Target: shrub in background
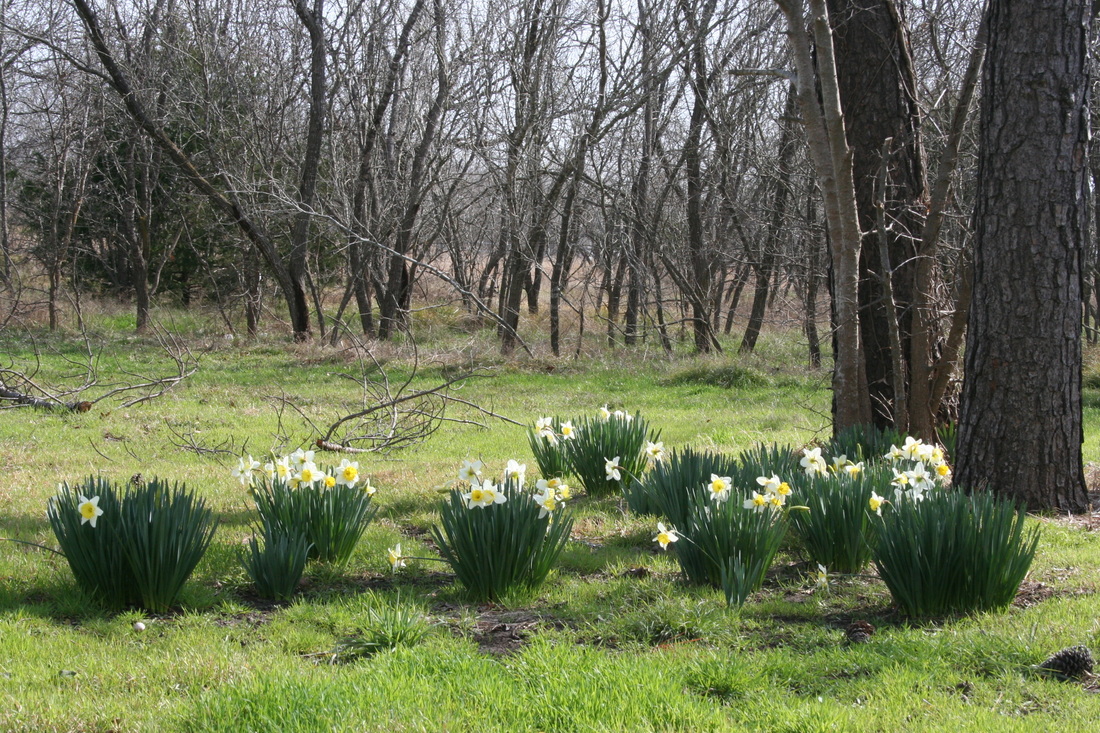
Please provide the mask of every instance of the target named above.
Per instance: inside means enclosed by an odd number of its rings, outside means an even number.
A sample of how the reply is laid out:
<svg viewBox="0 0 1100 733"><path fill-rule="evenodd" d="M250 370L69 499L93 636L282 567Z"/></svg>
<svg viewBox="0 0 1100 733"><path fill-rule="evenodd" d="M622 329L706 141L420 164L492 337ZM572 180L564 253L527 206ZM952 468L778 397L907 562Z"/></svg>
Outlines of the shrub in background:
<svg viewBox="0 0 1100 733"><path fill-rule="evenodd" d="M885 516L874 559L878 573L903 611L911 616L928 616L1002 609L1011 603L1033 560L1039 537L1038 527L1025 531L1025 510L1013 502L984 492L968 495L960 491L927 492L921 500L903 498Z"/></svg>
<svg viewBox="0 0 1100 733"><path fill-rule="evenodd" d="M528 590L538 588L545 580L569 538L573 522L571 515L559 502L555 511L548 511L545 503L540 504L528 493L520 489L517 482L509 480L497 487L488 481L472 483L469 493L454 488L440 507L440 523L432 528L432 534L442 557L451 567L471 598L479 601L498 600L513 590Z"/></svg>
<svg viewBox="0 0 1100 733"><path fill-rule="evenodd" d="M566 423L566 431L563 435L563 421L556 417L551 418L540 418L534 427L529 427L527 431L528 441L541 474L545 478L563 478L571 472L568 450L573 437L572 423Z"/></svg>
<svg viewBox="0 0 1100 733"><path fill-rule="evenodd" d="M642 476L647 467L648 461L644 451L647 440L657 442L659 433L651 434L646 421L639 415L632 416L618 413L607 417L583 418L572 421L576 428L576 437L569 441L568 453L571 473L590 496L606 496L620 494L631 481ZM607 461L616 459L620 468L618 478L612 477L606 469Z"/></svg>
<svg viewBox="0 0 1100 733"><path fill-rule="evenodd" d="M80 587L98 602L115 609L138 605L155 613L167 611L175 602L183 586L209 546L216 524L212 514L203 501L180 484L170 484L155 477L144 483L130 484L120 492L103 478L88 478L77 492L66 485L49 503L47 515L59 544ZM94 503L97 514L86 508Z"/></svg>

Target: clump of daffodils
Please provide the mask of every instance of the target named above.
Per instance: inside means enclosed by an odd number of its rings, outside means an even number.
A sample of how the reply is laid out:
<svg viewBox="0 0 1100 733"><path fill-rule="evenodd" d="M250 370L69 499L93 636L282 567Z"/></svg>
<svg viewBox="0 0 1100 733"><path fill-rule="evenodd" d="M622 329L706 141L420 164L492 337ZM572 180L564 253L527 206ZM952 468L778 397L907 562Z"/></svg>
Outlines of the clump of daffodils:
<svg viewBox="0 0 1100 733"><path fill-rule="evenodd" d="M893 475L891 484L894 488L895 499L899 501L906 499L914 501L922 501L925 493L945 484L950 480L951 472L942 449L938 446L924 443L921 439L907 437L903 445L894 445L883 457L890 462Z"/></svg>
<svg viewBox="0 0 1100 733"><path fill-rule="evenodd" d="M564 507L570 495L569 487L561 478L539 479L533 487L526 485L526 466L511 459L501 474L488 475L481 461L466 460L447 489L449 496L440 506L440 522L432 531L443 561L449 564L461 583L476 600L494 600L516 587L535 588L543 582L568 539L573 522ZM396 569L402 556L398 547L389 556L391 567Z"/></svg>
<svg viewBox="0 0 1100 733"><path fill-rule="evenodd" d="M744 508L756 511L762 511L769 508L775 510L783 508L792 492L790 485L786 482L781 480L778 475L773 474L769 476L760 476L755 479L763 492L753 491L751 497L744 502Z"/></svg>
<svg viewBox="0 0 1100 733"><path fill-rule="evenodd" d="M299 449L288 455L276 456L262 464L250 455L239 459L231 474L243 487L251 491L255 488L257 481L264 480L273 484L277 483L294 489L331 488L336 486L357 487L370 496L375 495L376 489L362 472L358 462L345 458L335 467L320 467L316 461L316 453L312 450Z"/></svg>
<svg viewBox="0 0 1100 733"><path fill-rule="evenodd" d="M457 474L457 479L466 486L458 488L468 509L486 508L496 504L501 504L509 500L504 486L510 486L513 490L522 491L525 484L526 466L513 459L508 461L499 482L483 475L484 465L481 461L465 460ZM530 496L540 510L539 519L550 515L564 507L564 502L571 497L571 488L562 478L538 479Z"/></svg>
<svg viewBox="0 0 1100 733"><path fill-rule="evenodd" d="M250 547L252 553L241 559L261 594L283 599L293 593L306 556L335 564L346 563L375 512L372 502L376 490L357 461L344 457L337 465L321 464L314 450L299 449L287 455L273 455L263 464L249 456L241 458L232 472L233 477L250 492L260 516L256 537Z"/></svg>

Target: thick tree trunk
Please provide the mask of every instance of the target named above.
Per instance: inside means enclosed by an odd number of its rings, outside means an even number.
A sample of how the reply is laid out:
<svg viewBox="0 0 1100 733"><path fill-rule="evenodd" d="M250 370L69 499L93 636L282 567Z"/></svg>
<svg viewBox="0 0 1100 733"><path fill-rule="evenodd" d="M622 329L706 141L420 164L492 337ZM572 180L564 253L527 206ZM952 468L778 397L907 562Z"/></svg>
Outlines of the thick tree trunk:
<svg viewBox="0 0 1100 733"><path fill-rule="evenodd" d="M984 487L1026 503L1029 508L1079 512L1088 508L1082 465L1081 344L1080 298L1086 218L1087 141L1088 137L1086 60L1090 3L1080 0L991 0L981 116L973 290L965 357L965 379L961 406L956 484L971 489Z"/></svg>

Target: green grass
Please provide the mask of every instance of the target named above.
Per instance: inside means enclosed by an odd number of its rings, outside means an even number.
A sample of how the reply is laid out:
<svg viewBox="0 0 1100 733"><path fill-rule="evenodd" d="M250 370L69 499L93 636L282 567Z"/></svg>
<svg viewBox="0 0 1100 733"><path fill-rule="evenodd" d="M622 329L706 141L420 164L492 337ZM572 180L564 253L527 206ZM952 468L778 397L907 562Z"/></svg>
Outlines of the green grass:
<svg viewBox="0 0 1100 733"><path fill-rule="evenodd" d="M400 541L405 556L436 557L427 531L437 519L438 488L453 477L463 458L479 458L496 474L512 456L534 468L523 427L493 421L488 428L448 422L425 443L403 452L359 458L375 486L378 514L345 568L310 564L297 598L282 605L257 599L235 557L255 518L250 499L228 473L236 458L183 451L174 432L211 447L230 445L258 456L272 449L289 450L315 436L290 412L279 418L270 397L286 394L316 421L358 398L353 385L337 376L356 367L344 352L326 346L225 340L215 324L179 314L196 349L207 349L197 375L155 402L124 409L102 402L86 415L0 410L0 536L54 546L44 510L58 483L98 473L122 482L139 472L185 482L208 502L220 522L212 544L174 610L157 617L99 612L81 597L62 558L24 545L0 542L0 730L587 730L954 731L1091 729L1096 697L1078 684L1054 682L1030 670L1057 649L1079 643L1100 647L1094 591L1100 578L1100 547L1094 533L1045 519L1031 575L1036 601L998 614L916 621L901 616L879 580L859 576L835 578L829 593L810 593L810 565L789 541L757 594L738 612L727 608L720 590L684 585L674 556L654 549L654 519L627 515L619 498L575 499L573 539L543 588L487 605L471 605L441 563L414 559L397 575L389 573L385 550ZM760 440L798 445L827 436L828 395L824 376L788 366L801 360L797 335L769 333L754 357L708 357L595 351L585 358L502 360L482 338L453 327L443 312L419 322L425 366L415 384L425 386L459 366L490 366L495 376L466 382L460 396L526 424L541 415L573 415L602 406L643 412L669 449L688 445L734 453ZM423 612L431 629L423 639L353 661L329 663L340 641L376 635L378 603L399 604ZM119 314L94 319L104 384L127 371L155 371L159 357L153 340L129 337ZM10 332L0 334L0 352L22 369L31 366L34 342L45 354L38 380L52 383L71 371L54 352L79 355L79 343L67 337ZM1086 460L1100 461L1100 389L1086 388ZM878 627L870 644L847 646L843 628L857 618ZM407 368L408 349L386 347L387 367L395 374ZM486 420L456 407L455 418Z"/></svg>

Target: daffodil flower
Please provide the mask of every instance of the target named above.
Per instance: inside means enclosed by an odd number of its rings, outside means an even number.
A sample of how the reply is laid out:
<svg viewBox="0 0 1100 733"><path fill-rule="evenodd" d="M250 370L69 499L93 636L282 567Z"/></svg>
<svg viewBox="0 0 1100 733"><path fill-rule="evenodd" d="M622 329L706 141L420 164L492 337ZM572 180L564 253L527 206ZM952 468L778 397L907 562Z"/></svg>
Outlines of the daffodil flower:
<svg viewBox="0 0 1100 733"><path fill-rule="evenodd" d="M287 455L274 461L273 465L274 469L274 477L284 481L289 481L293 474L293 471L290 464L291 459Z"/></svg>
<svg viewBox="0 0 1100 733"><path fill-rule="evenodd" d="M337 478L334 476L328 474L322 473L321 482L325 488L332 488L337 485Z"/></svg>
<svg viewBox="0 0 1100 733"><path fill-rule="evenodd" d="M95 528L98 517L105 513L98 505L100 497L96 496L89 499L82 495L79 495L77 509L81 516L81 524L90 523L93 529Z"/></svg>
<svg viewBox="0 0 1100 733"><path fill-rule="evenodd" d="M659 462L664 458L665 454L663 442L659 441L657 442L647 441L646 444L645 453L650 464L654 464Z"/></svg>
<svg viewBox="0 0 1100 733"><path fill-rule="evenodd" d="M503 493L498 491L494 485L490 480L486 480L481 483L473 485L470 492L463 495L469 509L478 508L484 508L493 504L505 503L506 497Z"/></svg>
<svg viewBox="0 0 1100 733"><path fill-rule="evenodd" d="M558 507L558 502L554 490L548 486L544 486L541 492L534 494L533 499L540 509L539 519L544 518L548 514L552 514Z"/></svg>
<svg viewBox="0 0 1100 733"><path fill-rule="evenodd" d="M289 457L290 462L296 466L300 467L308 463L313 463L315 454L313 450L308 450L298 449L292 453Z"/></svg>
<svg viewBox="0 0 1100 733"><path fill-rule="evenodd" d="M360 480L359 464L346 458L344 458L336 469L335 475L336 483L342 486L354 487Z"/></svg>
<svg viewBox="0 0 1100 733"><path fill-rule="evenodd" d="M536 420L535 430L536 434L545 440L551 445L556 445L558 440L552 425L553 418L549 417L541 417Z"/></svg>
<svg viewBox="0 0 1100 733"><path fill-rule="evenodd" d="M830 468L833 472L838 474L845 469L845 468L850 462L845 454L834 457Z"/></svg>
<svg viewBox="0 0 1100 733"><path fill-rule="evenodd" d="M905 442L900 451L903 458L914 461L919 460L920 453L923 449L923 441L910 436L905 439Z"/></svg>
<svg viewBox="0 0 1100 733"><path fill-rule="evenodd" d="M573 440L576 436L576 428L572 425L571 421L564 421L559 428L560 436L562 440Z"/></svg>
<svg viewBox="0 0 1100 733"><path fill-rule="evenodd" d="M401 544L399 542L394 548L388 548L388 560L391 566L391 570L395 571L400 568L404 568L406 564L401 548Z"/></svg>
<svg viewBox="0 0 1100 733"><path fill-rule="evenodd" d="M817 571L813 575L815 589L827 591L829 588L829 578L827 569L823 564L817 563Z"/></svg>
<svg viewBox="0 0 1100 733"><path fill-rule="evenodd" d="M938 477L942 479L945 479L949 477L951 473L950 467L945 463L941 463L935 467L935 471Z"/></svg>
<svg viewBox="0 0 1100 733"><path fill-rule="evenodd" d="M662 550L667 550L668 545L679 540L679 536L674 529L666 528L664 524L659 522L657 525L657 534L654 539L660 546Z"/></svg>
<svg viewBox="0 0 1100 733"><path fill-rule="evenodd" d="M257 470L261 468L261 464L253 459L250 454L247 458L243 457L239 459L238 466L232 470L233 477L238 479L243 487L251 486L253 482L253 471Z"/></svg>
<svg viewBox="0 0 1100 733"><path fill-rule="evenodd" d="M729 497L732 485L732 481L731 477L721 477L716 474L711 474L710 482L707 485L710 498L718 502L725 502Z"/></svg>
<svg viewBox="0 0 1100 733"><path fill-rule="evenodd" d="M843 468L848 477L854 479L858 478L864 468L863 461L856 463L850 463Z"/></svg>
<svg viewBox="0 0 1100 733"><path fill-rule="evenodd" d="M770 477L764 476L757 477L756 481L763 489L765 493L778 493L779 488L782 483L780 478L774 474Z"/></svg>
<svg viewBox="0 0 1100 733"><path fill-rule="evenodd" d="M603 407L599 408L599 415L601 419L605 421L609 420L612 415L606 404Z"/></svg>
<svg viewBox="0 0 1100 733"><path fill-rule="evenodd" d="M922 491L933 489L935 485L934 480L925 468L923 462L918 462L915 467L906 473L910 484L917 490Z"/></svg>
<svg viewBox="0 0 1100 733"><path fill-rule="evenodd" d="M893 445L890 449L884 456L887 459L895 462L903 458L903 454L902 450L899 446Z"/></svg>
<svg viewBox="0 0 1100 733"><path fill-rule="evenodd" d="M323 480L324 475L312 461L307 461L301 465L299 472L294 476L293 483L297 486L305 485L311 486L318 482Z"/></svg>
<svg viewBox="0 0 1100 733"><path fill-rule="evenodd" d="M803 449L803 457L800 461L800 464L804 469L808 476L823 475L827 473L827 465L824 459L821 455L821 447L810 449Z"/></svg>
<svg viewBox="0 0 1100 733"><path fill-rule="evenodd" d="M746 509L751 509L755 511L763 511L768 505L768 499L766 496L754 491L751 498L744 501L743 506Z"/></svg>
<svg viewBox="0 0 1100 733"><path fill-rule="evenodd" d="M869 506L870 510L880 516L881 514L882 505L885 503L885 499L877 494L873 490L869 502Z"/></svg>
<svg viewBox="0 0 1100 733"><path fill-rule="evenodd" d="M505 480L511 480L518 488L522 488L525 480L526 468L526 464L521 464L513 459L508 461L505 471Z"/></svg>
<svg viewBox="0 0 1100 733"><path fill-rule="evenodd" d="M621 481L621 475L618 464L620 460L620 456L617 456L612 459L607 459L605 456L605 465L606 479L609 481Z"/></svg>
<svg viewBox="0 0 1100 733"><path fill-rule="evenodd" d="M473 483L479 482L481 475L483 464L480 460L464 460L462 466L459 470L458 475L458 479Z"/></svg>

